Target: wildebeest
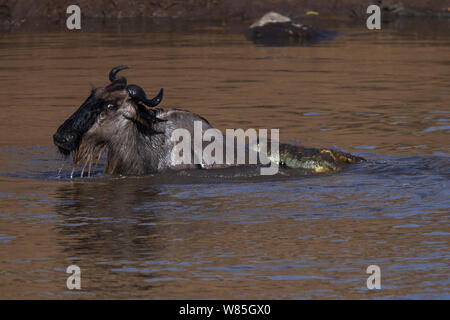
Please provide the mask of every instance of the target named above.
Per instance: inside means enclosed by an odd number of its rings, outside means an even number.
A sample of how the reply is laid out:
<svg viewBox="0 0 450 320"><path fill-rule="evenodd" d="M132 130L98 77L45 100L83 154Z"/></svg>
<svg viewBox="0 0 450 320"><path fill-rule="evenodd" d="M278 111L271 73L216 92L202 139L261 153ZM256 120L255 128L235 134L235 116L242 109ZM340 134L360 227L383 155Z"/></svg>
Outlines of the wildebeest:
<svg viewBox="0 0 450 320"><path fill-rule="evenodd" d="M129 85L124 77L116 78L116 74L128 66L119 66L112 69L109 75L110 83L106 86L93 89L90 95L77 111L64 122L53 136L54 143L62 154L67 155L72 154L74 168L83 163L82 174L86 168L90 174L93 163L98 161L106 151L107 157L105 168L105 174L140 175L159 172L169 169L219 168L241 165L249 165L249 163L240 164L236 162L221 164L189 163L180 164L173 161L172 153L176 144L171 138L175 129L182 128L194 136L194 122L200 123L203 131L212 128L209 122L200 116L187 110L154 108L161 102L163 95L163 88L153 99L148 99L143 89L136 85ZM300 168L314 172L332 172L349 163L360 162L362 158L334 150L307 148L286 144L279 144L279 157L275 160L277 165L292 168ZM198 156L192 147L192 158ZM204 143L201 148L206 148Z"/></svg>

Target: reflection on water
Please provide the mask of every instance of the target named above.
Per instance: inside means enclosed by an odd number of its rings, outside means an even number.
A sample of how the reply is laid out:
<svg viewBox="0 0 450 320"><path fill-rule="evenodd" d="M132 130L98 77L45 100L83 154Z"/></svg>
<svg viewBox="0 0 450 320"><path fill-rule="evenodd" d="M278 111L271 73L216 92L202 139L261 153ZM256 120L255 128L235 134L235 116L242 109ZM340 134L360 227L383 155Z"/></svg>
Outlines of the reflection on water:
<svg viewBox="0 0 450 320"><path fill-rule="evenodd" d="M156 32L117 34L78 33L66 34L4 34L0 36L1 96L0 143L0 298L9 298L400 298L449 298L448 263L448 213L450 208L448 123L449 109L448 34L431 25L415 31L386 30L375 35L362 30L342 29L344 35L334 42L307 48L267 48L254 46L241 35L222 30L185 32ZM52 146L51 136L56 128L87 96L91 84L104 85L110 66L127 63L134 68L127 73L129 81L143 86L150 94L160 87L167 89L163 107L182 107L203 115L220 129L237 127L280 128L281 138L310 146L338 147L364 156L370 160L333 175L305 176L289 170L275 177L255 177L252 172L188 172L142 177L110 177L102 175L100 166L94 178L69 180L70 160L61 158ZM372 264L380 265L382 274L382 291L369 291L366 287L366 267ZM82 272L82 290L74 292L66 288L66 268L72 264L80 265Z"/></svg>

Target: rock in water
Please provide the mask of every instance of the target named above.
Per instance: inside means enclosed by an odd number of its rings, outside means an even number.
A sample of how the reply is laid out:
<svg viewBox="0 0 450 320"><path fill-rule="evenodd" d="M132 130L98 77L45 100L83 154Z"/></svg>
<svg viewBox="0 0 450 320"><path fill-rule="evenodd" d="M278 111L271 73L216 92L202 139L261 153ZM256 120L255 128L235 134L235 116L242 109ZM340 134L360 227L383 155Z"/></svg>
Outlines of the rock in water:
<svg viewBox="0 0 450 320"><path fill-rule="evenodd" d="M259 45L274 46L305 45L313 44L320 41L333 39L339 33L332 31L318 29L311 26L293 22L290 18L275 12L269 12L256 22L250 26L246 34L247 39L248 39Z"/></svg>

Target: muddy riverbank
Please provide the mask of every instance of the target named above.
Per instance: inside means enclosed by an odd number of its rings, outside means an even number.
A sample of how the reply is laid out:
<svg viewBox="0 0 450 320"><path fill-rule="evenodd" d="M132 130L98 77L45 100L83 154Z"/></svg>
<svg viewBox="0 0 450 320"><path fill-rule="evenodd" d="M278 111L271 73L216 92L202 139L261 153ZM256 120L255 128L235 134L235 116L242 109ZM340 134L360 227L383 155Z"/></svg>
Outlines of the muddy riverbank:
<svg viewBox="0 0 450 320"><path fill-rule="evenodd" d="M314 16L344 19L363 19L366 15L365 10L369 4L377 4L381 6L384 17L390 20L394 20L400 17L427 17L448 18L450 14L450 2L446 0L423 1L411 0L404 4L398 1L382 0L363 1L355 0L342 0L338 1L318 0L293 1L287 0L251 0L247 1L233 0L194 0L184 1L166 0L156 1L136 0L132 1L124 0L102 0L96 1L80 0L76 1L62 0L44 0L31 2L26 0L0 0L0 26L2 30L12 30L24 28L33 28L33 30L64 27L67 16L66 9L70 4L76 4L80 6L84 23L95 24L112 23L119 24L130 19L141 21L149 21L164 23L176 21L181 22L219 21L224 23L234 21L251 21L269 11L274 10L290 17L300 19L305 17L307 13L313 11Z"/></svg>

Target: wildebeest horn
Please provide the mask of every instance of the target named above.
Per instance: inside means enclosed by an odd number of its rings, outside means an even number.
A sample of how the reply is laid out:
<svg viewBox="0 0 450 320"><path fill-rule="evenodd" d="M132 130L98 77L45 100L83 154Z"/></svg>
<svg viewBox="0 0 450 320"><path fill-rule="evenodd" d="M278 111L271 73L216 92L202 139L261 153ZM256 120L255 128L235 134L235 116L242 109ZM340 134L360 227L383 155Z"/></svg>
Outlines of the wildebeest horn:
<svg viewBox="0 0 450 320"><path fill-rule="evenodd" d="M116 74L120 71L124 69L129 69L129 67L124 65L120 65L112 69L109 74L109 80L112 82L116 80Z"/></svg>
<svg viewBox="0 0 450 320"><path fill-rule="evenodd" d="M136 85L127 85L127 91L131 98L137 102L141 102L150 107L154 107L158 105L162 101L163 95L163 89L160 89L159 93L152 99L150 101L147 97L144 90L140 87ZM124 69L129 69L129 67L124 65L119 66L115 67L110 71L109 76L109 80L112 82L116 80L116 74L120 71ZM123 76L121 79L126 80Z"/></svg>
<svg viewBox="0 0 450 320"><path fill-rule="evenodd" d="M164 91L162 87L159 92L155 97L150 100L147 97L143 89L141 87L132 84L127 86L127 91L131 98L137 102L141 102L145 104L146 106L150 107L154 107L158 105L162 100Z"/></svg>

